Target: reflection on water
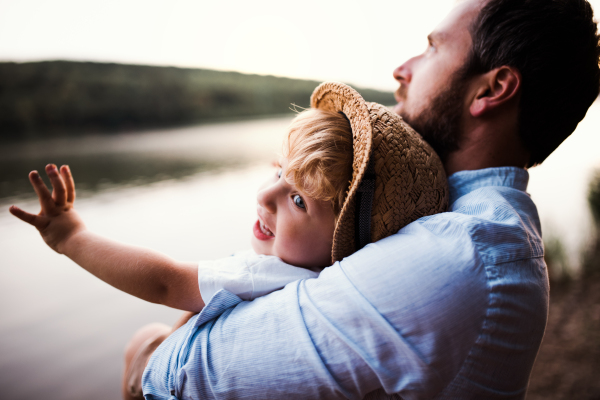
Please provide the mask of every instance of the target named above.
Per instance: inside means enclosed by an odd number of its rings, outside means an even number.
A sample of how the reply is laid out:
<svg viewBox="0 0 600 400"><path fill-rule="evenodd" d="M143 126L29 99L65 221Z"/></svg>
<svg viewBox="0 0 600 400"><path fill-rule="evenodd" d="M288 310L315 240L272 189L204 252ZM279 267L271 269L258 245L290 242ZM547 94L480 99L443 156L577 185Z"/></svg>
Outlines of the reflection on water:
<svg viewBox="0 0 600 400"><path fill-rule="evenodd" d="M124 242L147 247L164 253L178 260L212 259L226 256L236 250L248 248L252 225L256 220L256 189L271 170L268 164L279 149L282 137L291 118L280 118L103 137L99 136L0 146L0 255L0 378L1 398L28 399L120 399L119 383L122 365L122 351L129 337L142 325L154 321L172 324L180 312L145 302L123 293L92 277L65 257L55 253L46 246L34 229L11 216L7 209L8 203L15 203L29 211L39 210L26 177L31 169L41 170L48 162L71 165L78 190L77 209L88 227L96 233Z"/></svg>
<svg viewBox="0 0 600 400"><path fill-rule="evenodd" d="M123 349L129 337L142 325L155 321L172 324L181 312L145 302L117 290L90 275L67 258L55 253L45 245L36 230L11 216L6 207L0 215L0 376L1 398L62 400L97 399L118 399ZM178 180L169 179L142 186L122 186L100 191L77 201L76 207L88 227L95 233L119 241L160 251L176 260L187 261L222 258L235 251L249 248L252 227L256 220L256 190L267 176L272 176L274 169L266 163L258 163L217 173L200 173ZM33 211L40 208L35 201L20 200L17 204L26 210Z"/></svg>
<svg viewBox="0 0 600 400"><path fill-rule="evenodd" d="M0 149L0 204L12 203L17 199L34 196L26 175L33 169L42 170L47 163L69 164L76 180L78 195L88 195L103 189L119 186L141 185L168 179L176 179L202 172L236 168L261 159L272 159L279 149L279 145L291 117L198 126L185 128L108 136L91 136L78 138L60 139L5 145Z"/></svg>
<svg viewBox="0 0 600 400"><path fill-rule="evenodd" d="M26 176L33 169L42 170L47 163L69 164L75 177L79 197L88 197L107 189L128 186L140 186L155 182L181 178L204 172L238 169L258 161L271 161L280 150L281 140L292 117L279 118L195 126L183 128L106 136L90 136L5 145L0 145L0 207L30 198L34 195ZM577 264L580 250L590 232L590 217L586 201L586 190L592 171L600 166L600 134L600 103L595 102L574 134L568 139L541 165L530 170L531 179L528 189L538 208L546 236L560 236L567 248L573 265Z"/></svg>
<svg viewBox="0 0 600 400"><path fill-rule="evenodd" d="M75 154L51 158L45 157L10 162L10 166L6 161L0 162L0 202L6 202L15 198L31 197L33 194L31 186L27 178L29 172L33 169L43 171L44 165L50 161L58 165L67 164L71 167L77 184L78 195L90 195L97 191L117 186L134 185L142 185L168 179L179 178L201 172L239 166L240 162L232 159L226 159L219 162L180 158L173 158L139 154L114 154L82 156ZM44 175L45 182L49 183L48 178Z"/></svg>

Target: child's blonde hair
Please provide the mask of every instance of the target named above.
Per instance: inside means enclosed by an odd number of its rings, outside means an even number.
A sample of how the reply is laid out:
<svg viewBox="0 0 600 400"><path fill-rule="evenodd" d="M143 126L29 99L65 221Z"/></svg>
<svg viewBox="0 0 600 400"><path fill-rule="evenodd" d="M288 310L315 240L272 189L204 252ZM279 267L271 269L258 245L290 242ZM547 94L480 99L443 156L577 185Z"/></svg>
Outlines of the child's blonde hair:
<svg viewBox="0 0 600 400"><path fill-rule="evenodd" d="M352 176L353 150L353 139L351 127L348 120L343 114L315 109L309 109L300 113L291 123L287 139L283 146L283 156L287 158L288 162L285 179L290 183L296 185L300 190L313 199L331 202L336 217L340 213Z"/></svg>

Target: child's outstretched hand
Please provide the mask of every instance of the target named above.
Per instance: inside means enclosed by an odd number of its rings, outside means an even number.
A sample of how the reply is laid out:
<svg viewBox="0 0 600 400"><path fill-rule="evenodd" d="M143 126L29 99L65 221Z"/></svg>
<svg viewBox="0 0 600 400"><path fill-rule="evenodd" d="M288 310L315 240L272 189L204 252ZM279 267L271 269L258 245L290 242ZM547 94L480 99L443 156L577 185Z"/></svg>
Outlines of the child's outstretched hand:
<svg viewBox="0 0 600 400"><path fill-rule="evenodd" d="M74 182L69 167L64 165L58 170L54 164L48 164L45 169L47 174L50 179L53 190L52 195L36 170L29 174L30 181L40 201L41 211L36 215L24 211L14 205L10 207L10 211L13 215L37 228L47 245L57 252L63 254L62 247L68 239L78 232L85 229L85 225L74 209L75 191Z"/></svg>

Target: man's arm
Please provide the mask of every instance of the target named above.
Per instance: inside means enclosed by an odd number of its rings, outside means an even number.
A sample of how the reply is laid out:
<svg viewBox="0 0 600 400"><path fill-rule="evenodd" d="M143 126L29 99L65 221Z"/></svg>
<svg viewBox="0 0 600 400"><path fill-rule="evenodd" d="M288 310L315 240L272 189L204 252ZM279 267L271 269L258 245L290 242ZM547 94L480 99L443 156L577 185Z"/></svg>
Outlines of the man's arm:
<svg viewBox="0 0 600 400"><path fill-rule="evenodd" d="M325 269L318 278L290 283L283 289L250 302L242 302L227 292L218 292L200 316L198 332L190 337L190 350L180 371L165 379L163 361L174 365L167 346L149 365L144 380L144 392L161 387L161 393L175 389L179 398L218 398L305 399L360 398L378 388L409 398L417 394L423 398L432 398L454 377L479 331L486 298L485 279L479 280L485 273L474 261L465 245L459 249L452 243L441 247L439 237L424 230L382 240ZM436 270L432 265L448 265L447 259L452 260L452 268ZM219 317L202 318L212 312ZM173 387L163 387L165 381Z"/></svg>
<svg viewBox="0 0 600 400"><path fill-rule="evenodd" d="M93 275L120 290L145 300L188 311L199 312L204 306L198 287L197 278L198 269L196 264L177 262L162 254L144 248L126 245L100 236L89 231L74 208L75 188L71 172L67 166L61 167L60 171L53 165L47 165L46 171L52 183L53 193L51 194L36 171L32 172L29 177L41 203L41 212L36 215L28 213L14 206L9 209L13 215L37 228L45 242L54 250L65 255Z"/></svg>
<svg viewBox="0 0 600 400"><path fill-rule="evenodd" d="M531 370L544 332L548 303L548 286L537 214L529 196L523 191L525 171L504 170L464 173L456 178L454 187L477 192L459 198L452 203L452 211L423 218L402 228L399 233L372 244L326 269L317 278L290 283L283 289L247 303L225 291L218 292L195 322L198 329L183 346L188 352L161 350L146 371L143 390L159 387L158 394L173 389L183 398L224 398L299 399L362 398L378 387L407 399L446 398L524 399ZM165 382L164 372L172 366L173 372ZM480 188L485 181L490 189Z"/></svg>

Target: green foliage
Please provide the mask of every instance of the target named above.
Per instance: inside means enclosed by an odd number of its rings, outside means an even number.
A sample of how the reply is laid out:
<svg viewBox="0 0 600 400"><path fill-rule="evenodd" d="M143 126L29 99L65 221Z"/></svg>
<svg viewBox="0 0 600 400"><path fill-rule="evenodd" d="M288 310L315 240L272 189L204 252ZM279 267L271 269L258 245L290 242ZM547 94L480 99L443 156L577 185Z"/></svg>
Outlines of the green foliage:
<svg viewBox="0 0 600 400"><path fill-rule="evenodd" d="M550 281L555 284L570 281L572 277L570 267L569 269L565 248L561 240L557 237L552 235L544 240L544 258L547 266Z"/></svg>
<svg viewBox="0 0 600 400"><path fill-rule="evenodd" d="M588 191L588 202L594 221L594 226L593 239L590 245L584 254L582 263L583 269L583 275L587 277L600 276L600 170L593 175Z"/></svg>
<svg viewBox="0 0 600 400"><path fill-rule="evenodd" d="M80 134L84 131L110 132L143 128L173 126L219 120L289 113L291 103L308 108L310 95L319 82L268 76L263 76L211 70L82 62L52 61L29 63L0 63L0 140L14 140L46 136ZM387 104L393 104L392 93L357 88L366 100Z"/></svg>
<svg viewBox="0 0 600 400"><path fill-rule="evenodd" d="M600 276L600 241L596 235L595 239L589 247L584 253L582 261L582 275L587 278L596 277L596 278Z"/></svg>
<svg viewBox="0 0 600 400"><path fill-rule="evenodd" d="M588 190L588 203L594 219L594 221L597 227L600 227L600 170L594 174Z"/></svg>

